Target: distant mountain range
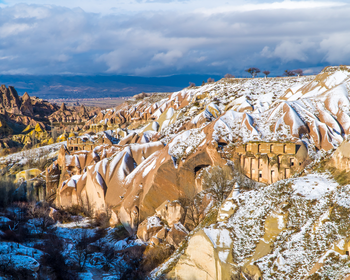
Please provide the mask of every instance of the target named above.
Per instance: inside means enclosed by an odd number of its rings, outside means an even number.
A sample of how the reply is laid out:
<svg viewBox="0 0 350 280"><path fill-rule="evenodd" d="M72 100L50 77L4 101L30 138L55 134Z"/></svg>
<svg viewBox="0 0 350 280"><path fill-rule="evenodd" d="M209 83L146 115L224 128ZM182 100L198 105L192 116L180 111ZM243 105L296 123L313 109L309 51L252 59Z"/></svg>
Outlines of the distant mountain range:
<svg viewBox="0 0 350 280"><path fill-rule="evenodd" d="M177 75L165 77L144 77L111 75L107 76L97 75L93 76L59 75L36 76L26 75L0 75L0 84L4 84L7 86L14 86L19 94L22 95L26 92L31 96L35 96L46 99L67 98L94 98L131 96L141 92L171 92L179 90L189 85L190 82L200 85L203 81L207 81L208 77L218 80L222 76L212 75Z"/></svg>

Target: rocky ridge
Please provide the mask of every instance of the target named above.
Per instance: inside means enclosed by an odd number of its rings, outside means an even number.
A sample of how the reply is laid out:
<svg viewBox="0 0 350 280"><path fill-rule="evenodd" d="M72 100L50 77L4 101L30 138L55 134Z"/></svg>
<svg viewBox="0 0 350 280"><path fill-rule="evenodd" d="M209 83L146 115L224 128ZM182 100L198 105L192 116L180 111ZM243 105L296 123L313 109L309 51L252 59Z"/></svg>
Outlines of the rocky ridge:
<svg viewBox="0 0 350 280"><path fill-rule="evenodd" d="M58 140L65 141L68 137L70 132L75 132L82 128L82 124L88 120L99 111L99 108L86 108L82 106L78 108L73 107L67 108L63 103L61 107L36 97L30 97L27 92L22 96L18 96L17 92L13 87L2 85L0 89L0 134L2 139L0 141L0 148L4 149L19 148L25 148L32 147L36 145L42 145L54 143L57 137L60 136ZM55 128L59 131L66 132L62 135L54 136L52 132Z"/></svg>

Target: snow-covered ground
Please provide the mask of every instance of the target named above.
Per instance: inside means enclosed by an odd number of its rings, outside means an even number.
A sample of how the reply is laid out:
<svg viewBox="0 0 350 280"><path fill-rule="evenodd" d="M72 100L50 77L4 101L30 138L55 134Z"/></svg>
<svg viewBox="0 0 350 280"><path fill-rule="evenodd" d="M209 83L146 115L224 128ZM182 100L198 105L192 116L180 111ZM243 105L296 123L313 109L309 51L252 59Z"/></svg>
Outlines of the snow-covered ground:
<svg viewBox="0 0 350 280"><path fill-rule="evenodd" d="M49 159L57 157L57 153L61 147L62 145L66 145L68 143L65 141L63 142L57 143L41 147L28 150L15 153L5 156L0 157L0 165L10 165L8 166L15 164L24 165L28 163L29 159L31 159L34 161L38 161L41 157L45 157Z"/></svg>

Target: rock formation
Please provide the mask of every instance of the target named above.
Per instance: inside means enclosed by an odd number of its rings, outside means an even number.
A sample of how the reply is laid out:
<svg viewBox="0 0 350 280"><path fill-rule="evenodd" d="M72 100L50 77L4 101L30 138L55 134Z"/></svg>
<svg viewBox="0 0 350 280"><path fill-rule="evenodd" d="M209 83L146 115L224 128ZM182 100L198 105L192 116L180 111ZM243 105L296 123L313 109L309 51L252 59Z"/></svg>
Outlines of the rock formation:
<svg viewBox="0 0 350 280"><path fill-rule="evenodd" d="M116 139L121 139L118 145L104 141L95 143L77 140L72 140L68 145L69 154L59 159L63 164L55 163L62 170L60 184L56 187L58 191L57 203L66 205L64 197L59 192L67 189L69 180L75 180L69 185L74 187L77 197L94 205L96 211L102 211L107 205L113 208L121 222L132 232L136 231L139 223L155 213L156 209L166 201L172 201L182 197L190 197L203 190L199 176L200 170L208 166L224 166L227 159L234 161L236 166L240 166L245 175L257 181L271 183L291 176L294 172L302 170L308 157L308 150L313 146L317 149L331 149L341 142L348 125L343 108L350 107L350 102L343 86L349 79L350 74L348 68L334 69L329 72L327 67L324 72L315 77L291 78L284 91L276 92L268 98L244 93L238 95L228 96L224 94L231 86L225 80L196 89L184 89L158 101L155 95L150 96L157 102L150 103L151 99L144 98L143 100L124 104L117 109L104 110L87 122L85 129L90 129L102 123L105 128L119 127L115 132ZM63 103L61 109L54 114L56 116L70 113ZM256 86L262 85L256 79L243 82ZM293 83L304 81L304 86L299 89L292 87ZM131 129L137 125L144 127L136 132ZM317 94L308 93L308 89L317 90ZM250 109L243 104L249 98ZM332 104L341 104L341 109L336 109ZM78 150L82 150L76 156L73 152ZM77 171L66 173L65 169ZM264 98L265 104L258 98ZM275 79L270 86L274 87ZM77 170L75 164L80 165Z"/></svg>
<svg viewBox="0 0 350 280"><path fill-rule="evenodd" d="M67 108L64 103L59 107L46 101L36 97L30 97L27 92L22 96L18 96L17 91L11 86L7 88L3 84L0 89L0 134L3 139L1 141L1 148L10 148L16 146L32 147L37 144L42 145L55 142L49 131L56 125L61 130L76 132L82 128L81 123L89 120L100 109L96 108L85 108L84 106ZM34 130L38 124L41 128L36 135ZM57 140L65 141L67 139L63 136Z"/></svg>
<svg viewBox="0 0 350 280"><path fill-rule="evenodd" d="M64 104L66 103L62 103L59 110L58 110L49 116L49 119L51 123L78 123L87 122L90 118L96 114L97 109L91 109L87 110L84 105L79 106L81 107L75 107L69 108Z"/></svg>
<svg viewBox="0 0 350 280"><path fill-rule="evenodd" d="M8 113L16 114L20 114L21 113L20 108L21 104L20 99L16 90L12 87L10 85L7 89L5 85L1 85L0 90L0 113L4 114L5 110Z"/></svg>
<svg viewBox="0 0 350 280"><path fill-rule="evenodd" d="M57 158L46 170L46 199L59 207L67 208L78 205L93 213L94 218L104 214L111 223L129 234L135 242L146 247L144 254L151 255L152 250L176 250L173 256L151 273L151 278L190 279L302 279L343 279L350 274L349 249L350 156L349 152L350 106L349 92L350 84L350 67L326 67L318 76L259 79L227 79L197 87L191 87L169 94L139 95L116 108L102 110L86 121L82 132L66 131L57 138L67 143L59 149ZM51 122L77 121L79 116L89 117L89 110L83 107L75 110L63 105L51 115ZM28 126L27 135L45 134L44 125ZM126 238L115 246L123 253ZM30 112L28 100L25 111Z"/></svg>

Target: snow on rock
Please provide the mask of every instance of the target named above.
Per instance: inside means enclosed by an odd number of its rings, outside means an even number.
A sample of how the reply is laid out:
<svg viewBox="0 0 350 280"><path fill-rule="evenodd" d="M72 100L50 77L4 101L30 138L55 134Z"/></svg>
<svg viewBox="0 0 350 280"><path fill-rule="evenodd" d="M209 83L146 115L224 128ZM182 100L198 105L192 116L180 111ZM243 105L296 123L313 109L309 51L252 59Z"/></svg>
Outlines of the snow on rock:
<svg viewBox="0 0 350 280"><path fill-rule="evenodd" d="M147 230L151 229L152 228L162 227L161 219L156 216L152 216L147 218Z"/></svg>
<svg viewBox="0 0 350 280"><path fill-rule="evenodd" d="M226 229L215 228L212 226L208 228L204 228L204 231L212 243L215 249L216 248L231 248L232 244L232 239L230 235L230 231Z"/></svg>
<svg viewBox="0 0 350 280"><path fill-rule="evenodd" d="M25 269L30 271L35 272L39 271L40 265L38 261L31 257L24 255L19 255L10 253L5 255L4 254L0 254L0 264L4 265L8 264L15 270L19 271Z"/></svg>
<svg viewBox="0 0 350 280"><path fill-rule="evenodd" d="M292 187L294 191L294 194L298 195L302 195L306 199L319 199L326 194L332 191L336 188L338 184L332 179L328 175L312 174L308 174L308 175L298 178L292 180Z"/></svg>
<svg viewBox="0 0 350 280"><path fill-rule="evenodd" d="M144 170L142 174L142 177L146 177L151 170L155 168L156 164L156 159L154 159Z"/></svg>
<svg viewBox="0 0 350 280"><path fill-rule="evenodd" d="M199 129L193 129L185 131L174 138L168 145L168 154L176 158L186 157L187 156L197 148L201 142L205 139L206 135Z"/></svg>
<svg viewBox="0 0 350 280"><path fill-rule="evenodd" d="M39 259L43 254L43 252L39 250L33 248L27 247L18 243L12 242L0 242L0 252L11 252L13 253L27 255L27 254Z"/></svg>
<svg viewBox="0 0 350 280"><path fill-rule="evenodd" d="M350 77L348 72L341 71L337 71L327 77L324 83L327 88L332 88L336 86L343 82Z"/></svg>
<svg viewBox="0 0 350 280"><path fill-rule="evenodd" d="M119 241L114 244L114 248L116 251L120 251L128 247L128 243L124 240L121 240Z"/></svg>

